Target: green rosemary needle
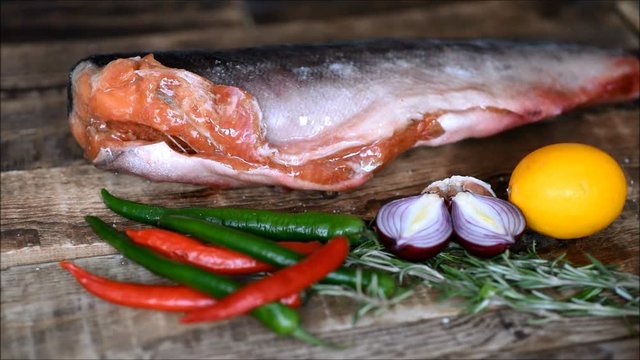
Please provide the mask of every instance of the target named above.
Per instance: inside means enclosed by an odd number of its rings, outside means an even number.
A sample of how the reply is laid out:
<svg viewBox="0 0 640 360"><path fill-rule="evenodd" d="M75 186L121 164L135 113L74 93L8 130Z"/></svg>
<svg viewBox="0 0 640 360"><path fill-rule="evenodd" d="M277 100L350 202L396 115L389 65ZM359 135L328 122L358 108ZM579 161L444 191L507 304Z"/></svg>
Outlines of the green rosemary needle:
<svg viewBox="0 0 640 360"><path fill-rule="evenodd" d="M529 251L521 253L506 253L489 259L480 259L470 255L459 246L452 245L432 259L419 263L404 261L385 251L376 240L369 240L352 250L347 262L348 266L360 265L375 268L395 274L400 282L413 285L417 283L426 285L437 291L441 299L455 297L462 298L466 303L466 311L476 313L491 307L506 306L516 310L536 314L543 321L558 319L564 316L640 316L640 278L635 275L616 271L590 256L591 264L577 267L571 264L562 256L552 260L542 259L537 255L534 243ZM361 306L357 316L373 310L380 312L410 296L412 291L409 289L392 299L386 299L374 288L353 290L333 287L315 286L317 292L327 295L348 296L359 302Z"/></svg>

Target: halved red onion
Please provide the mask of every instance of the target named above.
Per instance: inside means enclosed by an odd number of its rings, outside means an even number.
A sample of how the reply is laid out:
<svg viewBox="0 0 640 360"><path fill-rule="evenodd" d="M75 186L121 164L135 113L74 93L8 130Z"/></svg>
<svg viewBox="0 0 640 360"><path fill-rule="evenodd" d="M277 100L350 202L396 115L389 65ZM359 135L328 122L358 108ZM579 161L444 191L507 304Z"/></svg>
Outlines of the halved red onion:
<svg viewBox="0 0 640 360"><path fill-rule="evenodd" d="M451 199L452 206L451 211L453 228L459 243L468 251L477 256L488 257L498 255L514 244L517 238L523 233L526 223L522 212L514 205L504 200L491 196L480 195L470 192L460 192Z"/></svg>
<svg viewBox="0 0 640 360"><path fill-rule="evenodd" d="M435 194L423 194L393 201L384 205L379 211L376 218L376 226L382 242L389 251L404 259L412 261L422 261L435 255L446 247L453 230L450 216L443 198Z"/></svg>

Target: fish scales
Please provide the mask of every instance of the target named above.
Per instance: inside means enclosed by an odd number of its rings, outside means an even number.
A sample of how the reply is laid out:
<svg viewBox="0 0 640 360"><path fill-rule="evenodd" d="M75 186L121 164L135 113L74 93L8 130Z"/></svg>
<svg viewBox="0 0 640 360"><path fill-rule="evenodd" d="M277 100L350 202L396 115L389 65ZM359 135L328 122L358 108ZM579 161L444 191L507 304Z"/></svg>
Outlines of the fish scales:
<svg viewBox="0 0 640 360"><path fill-rule="evenodd" d="M630 100L638 97L639 59L621 50L545 42L526 43L500 40L398 40L386 39L310 45L276 45L253 48L217 51L202 50L151 52L92 56L77 64L70 76L70 121L73 134L85 150L86 157L102 168L133 173L158 181L172 181L226 187L261 185L277 185L300 189L345 190L361 185L379 168L402 152L414 146L435 146L473 137L485 137L510 128L555 116L576 106Z"/></svg>

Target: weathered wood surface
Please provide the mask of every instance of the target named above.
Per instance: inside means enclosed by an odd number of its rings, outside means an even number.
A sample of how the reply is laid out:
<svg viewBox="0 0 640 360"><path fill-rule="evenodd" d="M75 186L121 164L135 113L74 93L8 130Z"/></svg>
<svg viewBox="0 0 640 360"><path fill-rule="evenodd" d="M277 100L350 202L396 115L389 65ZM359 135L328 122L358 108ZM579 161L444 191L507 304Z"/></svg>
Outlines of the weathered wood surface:
<svg viewBox="0 0 640 360"><path fill-rule="evenodd" d="M585 262L584 251L634 274L640 273L639 212L640 109L637 102L574 111L547 122L516 129L488 139L470 140L442 147L415 149L399 157L361 188L332 197L319 192L301 191L284 192L268 187L219 191L198 186L152 183L133 176L113 174L95 169L82 159L82 152L69 133L66 121L66 71L77 59L95 52L198 47L232 47L281 42L300 42L387 36L400 37L427 36L545 38L638 49L639 41L633 18L637 1L561 3L557 2L434 2L430 4L404 2L404 8L360 15L339 16L335 10L272 11L270 21L252 21L251 7L232 1L213 6L204 1L152 32L155 19L176 10L171 5L147 11L137 28L132 24L137 17L106 11L103 19L94 8L86 19L75 14L79 3L62 3L80 26L90 26L92 36L55 40L55 31L40 40L34 35L40 28L57 24L58 33L73 34L73 23L55 15L35 15L23 35L11 37L1 48L1 143L0 264L2 268L1 358L432 358L638 358L638 336L620 319L581 318L540 326L527 325L528 315L503 310L475 316L457 316L456 303L435 304L434 294L424 289L380 318L366 317L353 327L349 324L353 303L343 299L316 296L301 310L306 326L320 337L353 345L345 351L336 352L310 347L293 340L278 338L249 317L213 325L178 325L178 315L129 309L109 304L87 294L55 262L72 258L90 270L115 279L145 282L164 282L156 276L124 260L91 232L82 219L85 214L98 215L120 227L138 226L111 213L100 202L99 189L105 187L123 197L166 205L230 205L301 211L310 209L353 213L371 220L381 204L393 198L417 193L430 181L456 174L473 175L491 182L498 191L503 191L510 172L521 157L540 146L556 142L573 141L593 144L609 152L623 167L629 181L629 194L623 214L606 230L580 241L559 241L541 237L539 250L548 257L566 251L573 262ZM133 26L129 36L105 26L115 16L122 26ZM3 1L3 42L7 29L20 29L20 20L5 21L7 7ZM129 5L131 12L153 6L143 2ZM192 25L183 25L178 19L195 19ZM639 328L635 318L630 327Z"/></svg>
<svg viewBox="0 0 640 360"><path fill-rule="evenodd" d="M366 17L339 18L328 22L324 20L296 21L257 26L233 27L225 26L200 29L105 39L98 42L91 40L72 40L63 42L6 44L0 49L1 89L6 90L39 88L65 85L70 67L78 60L91 54L100 53L190 48L226 48L285 42L298 43L303 42L378 37L486 37L531 39L550 38L560 41L572 41L607 46L638 47L638 38L630 33L614 9L614 3L602 3L588 4L584 7L554 6L549 3L524 2L482 1L471 6L464 2L453 2L447 6L419 9L410 9L394 13L378 14Z"/></svg>
<svg viewBox="0 0 640 360"><path fill-rule="evenodd" d="M265 187L219 191L203 187L150 182L138 177L101 171L87 164L39 169L2 172L2 267L111 253L112 249L94 236L84 223L83 215L94 214L120 225L134 225L107 210L100 200L99 189L104 187L118 195L140 201L177 206L198 205L240 206L301 211L308 209L354 213L368 219L373 218L380 205L391 198L419 193L429 182L455 174L473 175L493 183L498 188L503 187L510 171L525 154L547 144L559 142L584 142L596 145L613 155L622 165L629 179L629 194L625 212L612 226L586 240L554 242L547 247L567 251L573 260L583 260L581 252L587 250L607 262L621 265L626 270L637 273L640 265L636 254L639 249L638 244L630 241L638 231L638 182L631 179L638 179L638 137L632 137L623 142L613 140L640 132L637 106L612 106L566 114L552 121L517 129L486 139L464 141L460 143L440 147L415 149L401 156L359 189L328 199L321 192L295 191L284 193L276 189Z"/></svg>
<svg viewBox="0 0 640 360"><path fill-rule="evenodd" d="M55 1L12 1L4 3L1 15L3 40L10 43L25 42L44 42L62 39L92 38L108 36L128 36L153 32L157 33L213 27L227 28L244 25L251 20L241 1L201 1L195 2L142 0L123 2L114 7L112 2L104 1L88 6L81 1Z"/></svg>
<svg viewBox="0 0 640 360"><path fill-rule="evenodd" d="M147 351L174 351L177 357L197 357L201 355L178 350L171 345L177 341L186 346L194 340L200 343L203 351L210 351L208 343L216 343L222 346L218 351L226 351L234 346L230 343L258 339L265 341L276 338L252 318L212 325L181 326L177 322L180 315L176 314L134 310L113 305L87 295L72 279L70 275L54 263L35 266L23 266L11 268L2 275L3 298L3 320L8 323L3 329L2 356L19 357L27 344L38 358L53 353L62 356L87 357L104 356L93 351L103 351L111 357L148 357ZM438 304L431 298L432 294L423 291L391 312L379 317L367 317L358 322L357 328L384 326L439 316L454 314L459 310L450 304ZM310 330L321 332L351 330L351 318L354 308L352 302L334 297L315 297L304 307L303 318L314 320L304 322ZM149 272L125 260L119 254L110 256L76 260L79 265L108 277L125 281L152 283L167 283ZM65 335L65 342L57 341L63 331ZM159 353L159 357L174 358L168 354ZM25 305L23 300L26 296L32 301ZM97 342L105 342L100 346L92 346ZM36 341L37 337L43 337L45 341ZM74 343L76 347L69 347L68 342ZM107 336L119 332L120 336ZM127 318L126 324L119 321ZM432 305L425 308L425 302ZM122 332L122 326L129 329Z"/></svg>
<svg viewBox="0 0 640 360"><path fill-rule="evenodd" d="M539 357L540 353L552 356L558 351L565 355L585 354L584 347L595 348L597 357L614 354L625 358L634 353L633 345L637 340L621 319L579 318L545 327L527 325L528 315L501 311L475 316L450 317L455 309L433 303L425 293L411 299L383 317L373 319L368 317L351 327L351 304L336 298L314 298L302 310L305 327L327 340L352 346L346 351L331 351L302 345L294 340L279 338L250 318L243 318L218 324L178 325L179 314L130 309L110 304L86 294L65 271L53 264L45 264L38 266L21 266L5 271L2 277L3 300L2 309L2 358L50 358L54 353L56 358L217 358L431 358L435 357L472 358ZM163 283L160 279L117 255L77 260L78 264L94 272L125 281ZM436 306L439 319L428 319Z"/></svg>

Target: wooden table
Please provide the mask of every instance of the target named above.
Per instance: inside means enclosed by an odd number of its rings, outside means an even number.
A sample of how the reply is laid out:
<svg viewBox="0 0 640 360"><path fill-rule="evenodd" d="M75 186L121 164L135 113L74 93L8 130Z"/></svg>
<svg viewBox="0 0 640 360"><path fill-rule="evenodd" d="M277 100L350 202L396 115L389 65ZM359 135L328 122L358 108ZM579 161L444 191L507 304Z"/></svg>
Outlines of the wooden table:
<svg viewBox="0 0 640 360"><path fill-rule="evenodd" d="M455 174L473 175L503 187L517 161L530 151L550 143L572 141L593 144L610 153L622 165L629 181L629 196L623 213L609 228L582 241L545 241L541 253L551 256L566 251L576 263L585 263L584 251L635 275L640 272L638 209L639 108L638 102L573 111L552 121L516 129L487 139L469 140L441 147L415 149L401 156L364 186L331 199L312 191L282 192L270 187L221 191L195 186L152 183L136 177L99 171L87 163L68 130L66 115L66 73L76 60L93 53L134 50L204 47L219 48L283 42L302 42L375 37L475 37L544 38L638 49L638 2L405 2L349 3L333 6L310 4L302 7L289 4L275 10L257 2L189 3L120 2L121 12L104 3L92 3L91 8L80 3L2 3L3 44L1 51L1 174L2 358L434 358L638 358L637 319L632 319L631 328L621 319L584 317L538 326L528 325L529 315L501 309L473 316L460 315L455 303L435 303L432 292L422 291L381 317L366 317L352 327L350 320L353 303L337 297L315 297L301 311L305 326L320 337L353 345L339 352L307 346L295 340L280 338L247 317L216 324L178 325L178 315L118 307L87 294L56 262L68 258L96 273L123 281L162 282L159 278L124 259L91 232L82 216L94 213L120 227L134 225L106 210L99 199L99 188L106 187L120 195L141 201L177 205L231 205L296 211L315 210L349 212L371 219L382 202L391 198L418 193L428 182Z"/></svg>

